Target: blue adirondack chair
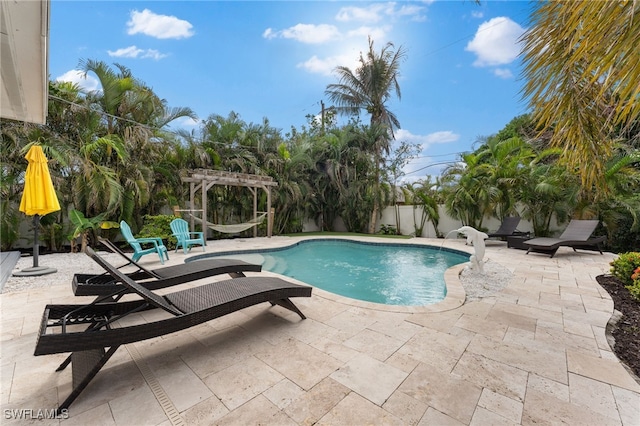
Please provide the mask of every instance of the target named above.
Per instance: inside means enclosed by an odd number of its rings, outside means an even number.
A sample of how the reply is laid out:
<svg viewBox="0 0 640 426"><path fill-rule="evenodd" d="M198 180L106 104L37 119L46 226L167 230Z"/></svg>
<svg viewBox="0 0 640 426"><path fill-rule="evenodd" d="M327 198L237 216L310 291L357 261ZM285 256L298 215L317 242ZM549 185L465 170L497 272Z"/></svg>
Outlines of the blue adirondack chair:
<svg viewBox="0 0 640 426"><path fill-rule="evenodd" d="M181 218L177 218L172 221L170 225L172 231L177 240L176 249L176 253L181 246L185 254L190 250L192 245L200 244L205 252L206 241L205 241L203 232L190 232L188 222Z"/></svg>
<svg viewBox="0 0 640 426"><path fill-rule="evenodd" d="M164 264L165 256L167 261L169 260L168 251L161 238L136 238L134 237L130 227L125 220L120 222L120 230L125 239L131 246L135 250L132 259L136 261L145 254L157 253L162 264ZM147 248L143 248L143 244L146 246L152 245Z"/></svg>

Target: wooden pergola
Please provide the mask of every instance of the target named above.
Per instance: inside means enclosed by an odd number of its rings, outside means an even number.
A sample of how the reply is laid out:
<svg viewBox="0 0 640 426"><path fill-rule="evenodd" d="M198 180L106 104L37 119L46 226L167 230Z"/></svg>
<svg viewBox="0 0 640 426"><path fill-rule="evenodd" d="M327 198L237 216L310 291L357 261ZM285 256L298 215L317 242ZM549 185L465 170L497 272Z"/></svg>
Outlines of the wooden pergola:
<svg viewBox="0 0 640 426"><path fill-rule="evenodd" d="M246 187L250 190L253 196L253 219L257 221L258 217L257 204L257 197L258 189L262 189L266 192L267 198L267 236L271 238L273 227L273 215L271 205L271 188L279 184L269 176L237 173L205 169L197 169L188 171L188 176L181 178L183 182L190 184L190 201L189 208L192 212L201 210L196 210L195 201L197 191L201 191L203 231L206 225L207 215L207 193L208 189L215 185ZM194 216L191 215L191 227L193 230L194 224ZM257 227L254 227L253 233L255 238L257 235Z"/></svg>

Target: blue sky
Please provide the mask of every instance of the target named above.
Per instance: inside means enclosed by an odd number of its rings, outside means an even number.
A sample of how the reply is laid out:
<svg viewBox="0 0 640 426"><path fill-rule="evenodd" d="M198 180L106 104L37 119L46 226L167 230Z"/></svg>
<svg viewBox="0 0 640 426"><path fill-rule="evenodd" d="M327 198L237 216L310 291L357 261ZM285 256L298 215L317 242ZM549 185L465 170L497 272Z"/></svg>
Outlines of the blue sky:
<svg viewBox="0 0 640 426"><path fill-rule="evenodd" d="M514 117L527 112L527 104L522 101L518 37L525 31L531 3L523 1L482 1L481 6L472 1L373 2L321 1L51 1L49 73L52 79L74 81L89 90L100 89L95 78L80 79L77 71L80 60L92 59L126 66L172 107L191 107L202 120L212 114L226 116L233 110L246 122L261 123L264 117L284 134L293 126L299 128L307 122L305 116L321 112L320 102L331 105L324 93L328 84L338 82L332 70L339 65L355 68L360 52L367 51L367 37L372 37L377 52L389 41L407 50L400 69L401 99L388 103L402 125L395 138L420 145L421 153L405 169L410 180L439 173L443 166L433 164L455 160L457 153L471 150L478 138L496 133ZM178 126L188 128L195 124L184 121Z"/></svg>

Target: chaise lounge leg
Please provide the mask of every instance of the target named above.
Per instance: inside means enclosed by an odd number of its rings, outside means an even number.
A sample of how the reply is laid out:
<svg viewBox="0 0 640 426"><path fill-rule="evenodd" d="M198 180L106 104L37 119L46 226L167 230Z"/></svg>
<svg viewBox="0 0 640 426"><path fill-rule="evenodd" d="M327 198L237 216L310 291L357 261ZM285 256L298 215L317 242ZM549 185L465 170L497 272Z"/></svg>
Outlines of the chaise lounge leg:
<svg viewBox="0 0 640 426"><path fill-rule="evenodd" d="M276 304L294 312L298 314L302 319L306 319L306 317L297 307L290 299L281 299L277 300L269 301L272 305Z"/></svg>
<svg viewBox="0 0 640 426"><path fill-rule="evenodd" d="M71 354L72 372L72 383L73 389L71 393L57 409L57 414L60 414L62 410L67 410L70 405L81 393L100 370L116 351L120 345L109 348L107 352L102 348L84 351L75 352Z"/></svg>

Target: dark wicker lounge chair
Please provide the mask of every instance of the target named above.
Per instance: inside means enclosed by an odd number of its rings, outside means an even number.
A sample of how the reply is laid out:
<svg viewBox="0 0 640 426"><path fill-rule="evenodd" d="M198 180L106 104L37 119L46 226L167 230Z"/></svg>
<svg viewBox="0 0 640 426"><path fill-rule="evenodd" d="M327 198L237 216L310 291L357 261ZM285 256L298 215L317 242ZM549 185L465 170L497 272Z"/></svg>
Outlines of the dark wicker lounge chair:
<svg viewBox="0 0 640 426"><path fill-rule="evenodd" d="M125 274L130 278L148 289L155 290L202 279L217 275L228 274L233 277L245 277L244 272L261 272L261 265L253 264L238 260L228 259L204 259L184 264L163 267L151 270L139 264L124 253L114 243L100 238L100 242L113 252L121 255L128 263L119 268L130 265L135 266L138 270L134 272ZM116 293L122 295L123 286L111 274L105 273L99 275L83 274L75 274L72 283L73 292L77 296L107 296Z"/></svg>
<svg viewBox="0 0 640 426"><path fill-rule="evenodd" d="M311 297L312 287L294 284L275 277L242 277L213 283L175 292L162 296L138 284L88 248L87 253L128 290L139 295L143 299L134 301L101 303L95 302L85 305L47 305L44 311L34 355L42 355L71 352L73 391L58 408L58 412L67 409L121 345L160 336L185 329L263 302L270 302L272 306L277 304L296 313L304 320L305 315L291 302L290 297ZM161 309L171 314L169 318L112 329L112 324L125 316L149 309ZM69 364L65 360L56 371L62 370Z"/></svg>
<svg viewBox="0 0 640 426"><path fill-rule="evenodd" d="M505 217L500 226L499 229L492 233L487 234L489 238L498 238L505 239L510 236L524 236L530 233L526 232L517 231L517 227L520 222L520 217L514 216L509 217Z"/></svg>
<svg viewBox="0 0 640 426"><path fill-rule="evenodd" d="M564 232L557 238L548 238L544 237L531 239L521 243L528 248L527 253L534 252L549 254L552 258L561 246L571 247L575 251L577 249L592 250L596 250L603 254L601 245L607 238L603 236L591 238L592 233L594 232L599 222L598 220L571 220Z"/></svg>

